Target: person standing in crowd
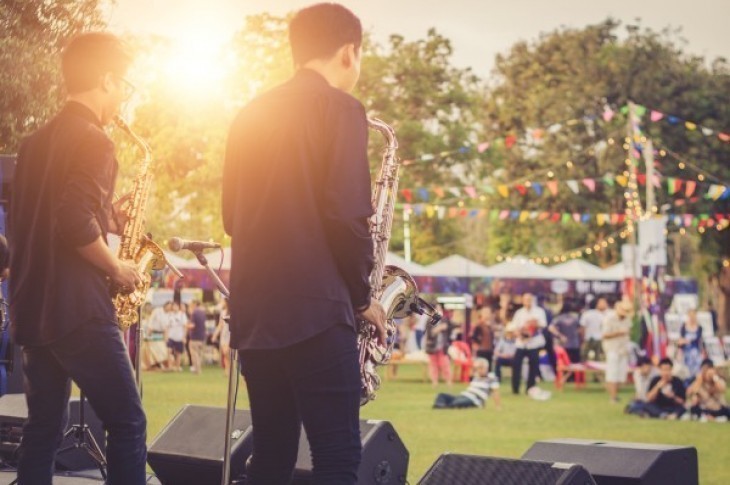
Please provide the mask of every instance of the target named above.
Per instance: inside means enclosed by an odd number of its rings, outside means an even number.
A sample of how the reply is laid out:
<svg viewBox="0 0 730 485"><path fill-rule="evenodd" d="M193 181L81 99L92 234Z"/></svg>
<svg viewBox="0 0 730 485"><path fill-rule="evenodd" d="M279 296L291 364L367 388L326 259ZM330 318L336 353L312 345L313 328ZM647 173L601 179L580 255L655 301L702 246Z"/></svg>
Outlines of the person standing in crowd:
<svg viewBox="0 0 730 485"><path fill-rule="evenodd" d="M224 370L224 375L228 375L230 364L230 332L228 320L229 318L228 299L223 298L219 319L217 326L211 338L212 343L218 342L221 362L221 365Z"/></svg>
<svg viewBox="0 0 730 485"><path fill-rule="evenodd" d="M497 324L494 313L491 307L486 306L476 310L478 318L471 332L472 354L478 358L483 358L487 360L491 368L493 359L495 336L496 328Z"/></svg>
<svg viewBox="0 0 730 485"><path fill-rule="evenodd" d="M702 327L698 326L697 313L695 309L692 309L687 312L686 320L682 325L680 329L680 337L676 342L682 352L683 361L688 371L689 375L687 382L692 382L699 373L704 353Z"/></svg>
<svg viewBox="0 0 730 485"><path fill-rule="evenodd" d="M144 328L144 332L146 340L145 345L146 350L145 354L146 358L147 370L158 369L166 369L168 365L168 351L164 335L171 309L172 303L167 301L164 305L154 308L151 313Z"/></svg>
<svg viewBox="0 0 730 485"><path fill-rule="evenodd" d="M725 381L718 375L715 367L713 361L709 359L705 359L701 364L701 369L696 378L687 391L687 395L690 407L692 418L704 421L711 420L719 422L726 422L730 417L730 413L725 396L727 387Z"/></svg>
<svg viewBox="0 0 730 485"><path fill-rule="evenodd" d="M581 355L582 361L593 360L599 361L603 360L602 331L602 325L608 313L608 304L606 298L600 297L590 304L592 307L584 312L580 318L580 324L582 328L582 336L583 342Z"/></svg>
<svg viewBox="0 0 730 485"><path fill-rule="evenodd" d="M605 382L609 396L610 402L615 403L619 402L618 393L619 386L625 382L628 374L630 333L632 322L633 305L627 300L621 300L615 304L614 309L605 319L602 326L602 345L606 360Z"/></svg>
<svg viewBox="0 0 730 485"><path fill-rule="evenodd" d="M516 350L516 334L514 325L510 323L506 326L503 334L498 341L494 351L495 375L501 384L501 368L505 366L512 368Z"/></svg>
<svg viewBox="0 0 730 485"><path fill-rule="evenodd" d="M439 376L443 377L444 381L451 387L453 381L451 363L447 352L450 344L450 335L452 328L452 324L450 319L451 311L441 305L442 318L440 322L435 325L427 325L424 340L424 350L429 358L429 374L433 387L437 386L439 382Z"/></svg>
<svg viewBox="0 0 730 485"><path fill-rule="evenodd" d="M579 363L581 359L580 324L578 314L569 302L565 302L558 316L554 318L548 327L549 331L555 338L557 343L565 349L572 363Z"/></svg>
<svg viewBox="0 0 730 485"><path fill-rule="evenodd" d="M174 302L171 306L171 311L168 320L164 338L167 343L169 351L169 356L168 369L174 371L182 371L181 365L182 355L184 351L187 334L187 328L188 320L187 316L178 303Z"/></svg>
<svg viewBox="0 0 730 485"><path fill-rule="evenodd" d="M73 37L60 56L67 101L55 117L23 141L18 153L9 219L10 268L9 297L14 342L22 346L24 383L28 414L19 449L18 480L21 485L51 484L56 452L66 425L72 379L86 396L107 432L107 483L111 485L140 485L146 483L146 420L128 353L121 336L109 291L109 283L129 293L143 281L135 265L119 260L107 245L107 233L121 233L126 220L112 202L118 167L113 143L103 129L111 122L132 90L125 77L132 60L122 40L109 33L91 32Z"/></svg>
<svg viewBox="0 0 730 485"><path fill-rule="evenodd" d="M679 378L672 375L673 363L671 359L667 358L663 358L659 363L659 375L652 379L649 392L647 394L647 402L644 407L647 414L652 417L672 420L681 417L685 412L685 399L686 395L685 386Z"/></svg>
<svg viewBox="0 0 730 485"><path fill-rule="evenodd" d="M191 310L189 327L189 343L191 355L190 371L198 374L202 374L203 354L203 350L206 343L207 332L206 329L206 312L201 303L197 300L193 300L190 305Z"/></svg>
<svg viewBox="0 0 730 485"><path fill-rule="evenodd" d="M547 325L547 318L544 309L535 304L534 296L529 293L525 293L522 298L523 307L515 312L512 323L517 334L515 355L512 372L512 390L514 394L519 394L522 372L523 359L528 358L528 369L527 390L535 386L539 370L539 350L545 346L545 339L542 331Z"/></svg>
<svg viewBox="0 0 730 485"><path fill-rule="evenodd" d="M646 415L644 408L647 401L647 395L650 389L650 384L653 378L657 376L658 372L653 365L651 359L645 356L640 356L637 361L637 365L633 372L633 379L635 391L634 400L626 406L625 411L628 414L634 414L642 416Z"/></svg>
<svg viewBox="0 0 730 485"><path fill-rule="evenodd" d="M291 80L254 98L234 119L228 139L223 172L222 210L225 231L232 237L232 254L230 311L231 345L239 350L242 371L246 381L253 427L253 453L247 468L247 483L271 485L289 483L294 469L302 424L309 442L313 462L312 481L318 483L356 484L361 455L359 424L361 386L356 327L358 321L370 321L381 344L386 343L384 308L372 297L369 280L374 262L374 248L368 221L373 213L368 155L368 121L363 105L350 95L360 75L362 32L361 22L349 9L335 3L322 3L297 11L289 25L289 39L296 72Z"/></svg>

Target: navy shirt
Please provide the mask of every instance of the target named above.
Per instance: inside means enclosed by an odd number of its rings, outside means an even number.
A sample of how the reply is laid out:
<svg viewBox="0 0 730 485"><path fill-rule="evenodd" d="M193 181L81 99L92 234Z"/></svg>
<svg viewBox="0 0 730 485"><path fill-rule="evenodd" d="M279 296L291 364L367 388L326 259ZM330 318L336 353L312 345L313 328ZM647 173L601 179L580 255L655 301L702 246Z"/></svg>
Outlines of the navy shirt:
<svg viewBox="0 0 730 485"><path fill-rule="evenodd" d="M203 341L206 339L206 313L204 309L200 307L198 307L192 312L191 319L193 326L190 333L190 340Z"/></svg>
<svg viewBox="0 0 730 485"><path fill-rule="evenodd" d="M373 266L373 242L369 233L368 218L372 215L370 174L367 156L368 126L363 105L350 95L329 85L323 77L314 71L301 69L291 80L253 100L239 113L230 130L224 167L222 205L225 231L232 236L232 253L230 314L231 346L240 349L262 349L281 348L302 341L336 324L355 325L354 309L367 305L370 298L369 276Z"/></svg>
<svg viewBox="0 0 730 485"><path fill-rule="evenodd" d="M19 150L11 203L8 238L10 247L10 312L15 342L22 345L43 345L58 339L89 320L115 321L116 317L109 293L106 276L78 253L77 248L92 243L99 237L106 238L118 165L114 155L114 146L103 130L95 114L81 103L69 102L50 122L24 140Z"/></svg>

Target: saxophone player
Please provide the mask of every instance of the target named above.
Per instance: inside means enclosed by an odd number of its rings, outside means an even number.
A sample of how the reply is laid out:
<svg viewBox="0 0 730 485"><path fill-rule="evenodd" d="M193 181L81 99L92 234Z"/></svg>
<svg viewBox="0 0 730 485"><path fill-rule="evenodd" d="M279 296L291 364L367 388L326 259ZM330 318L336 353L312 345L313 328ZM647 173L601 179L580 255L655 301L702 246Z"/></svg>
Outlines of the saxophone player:
<svg viewBox="0 0 730 485"><path fill-rule="evenodd" d="M120 39L108 33L85 33L72 39L62 53L62 72L68 100L55 117L23 141L19 150L10 215L9 239L11 252L10 307L15 342L22 346L24 379L28 413L20 447L18 478L19 484L38 485L51 484L55 453L65 427L72 379L84 393L108 432L107 463L107 484L134 485L145 483L146 422L130 361L119 331L107 281L131 290L142 281L135 267L118 259L107 246L106 233L119 230L122 220L115 220L112 200L118 167L112 142L102 129L110 122L130 92L124 77L132 59Z"/></svg>
<svg viewBox="0 0 730 485"><path fill-rule="evenodd" d="M299 10L289 25L289 38L296 71L291 80L263 94L244 107L231 126L223 174L222 210L225 229L232 237L232 255L230 311L231 346L239 350L252 412L254 450L247 472L247 484L288 484L296 461L300 429L303 423L312 450L314 483L355 484L361 453L359 425L360 379L355 327L357 315L377 326L381 341L385 341L384 310L371 295L369 278L373 265L373 244L367 220L373 213L369 167L367 156L368 124L363 105L349 94L359 78L362 34L360 21L351 11L337 4L323 3Z"/></svg>

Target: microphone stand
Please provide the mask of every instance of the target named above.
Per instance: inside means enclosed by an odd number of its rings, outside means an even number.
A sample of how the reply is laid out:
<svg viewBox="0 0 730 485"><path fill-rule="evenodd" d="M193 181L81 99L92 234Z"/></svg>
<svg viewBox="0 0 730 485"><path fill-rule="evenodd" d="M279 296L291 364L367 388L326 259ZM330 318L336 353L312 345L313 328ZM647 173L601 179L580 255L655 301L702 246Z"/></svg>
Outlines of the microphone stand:
<svg viewBox="0 0 730 485"><path fill-rule="evenodd" d="M231 453L232 443L231 445L233 423L237 397L236 386L239 375L238 354L237 350L230 348L229 353L229 360L230 364L228 386L226 417L224 443L223 466L221 478L221 485L230 485ZM202 250L192 251L201 265L213 280L221 294L228 298L230 297L230 292L218 275L210 266Z"/></svg>

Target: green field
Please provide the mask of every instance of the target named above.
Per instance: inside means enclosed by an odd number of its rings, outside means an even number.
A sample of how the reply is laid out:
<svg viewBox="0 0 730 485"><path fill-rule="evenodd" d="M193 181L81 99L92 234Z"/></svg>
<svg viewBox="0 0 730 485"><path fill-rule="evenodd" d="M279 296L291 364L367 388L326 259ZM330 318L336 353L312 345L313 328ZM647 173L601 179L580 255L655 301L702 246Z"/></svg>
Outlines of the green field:
<svg viewBox="0 0 730 485"><path fill-rule="evenodd" d="M392 422L410 453L408 481L415 484L438 456L444 451L500 457L519 457L535 440L555 438L579 438L636 442L693 445L699 450L700 484L730 484L730 423L673 422L643 419L622 414L622 405L611 405L601 388L596 383L583 390L574 390L570 383L562 393L554 393L551 400L544 402L533 401L524 396L513 396L507 386L503 388L503 408L499 412L489 405L484 409L456 410L432 410L431 405L436 392L458 392L463 386L457 384L450 390L444 385L436 389L422 382L420 369L401 369L399 378L385 383L376 400L362 408L362 418L387 420ZM144 403L148 418L149 442L184 404L226 406L227 380L219 368L207 367L203 374L150 372L143 375ZM239 407L247 408L247 398L243 384L239 396ZM630 399L631 392L627 386L622 395L622 403Z"/></svg>

